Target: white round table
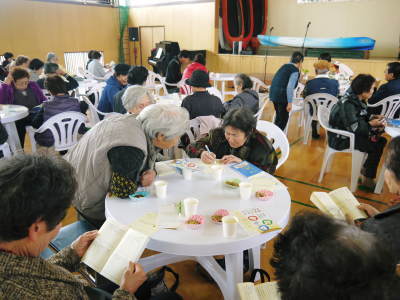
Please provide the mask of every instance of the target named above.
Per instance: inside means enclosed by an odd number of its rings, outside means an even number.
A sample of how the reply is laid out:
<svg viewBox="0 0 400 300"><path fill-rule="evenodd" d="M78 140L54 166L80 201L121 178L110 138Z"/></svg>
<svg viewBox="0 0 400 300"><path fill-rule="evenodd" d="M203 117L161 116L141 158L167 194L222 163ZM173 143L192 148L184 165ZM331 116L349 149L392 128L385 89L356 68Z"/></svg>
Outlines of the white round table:
<svg viewBox="0 0 400 300"><path fill-rule="evenodd" d="M24 118L29 115L28 108L20 105L1 105L0 109L0 116L1 122L4 126L9 136L8 138L8 142L12 152L15 153L22 149L15 123L17 121Z"/></svg>
<svg viewBox="0 0 400 300"><path fill-rule="evenodd" d="M222 94L222 100L225 101L225 95L236 95L236 92L234 91L226 91L226 82L229 81L234 81L236 74L232 73L210 73L210 81L211 79L214 83L214 87L218 89L218 82L221 82L221 88L220 90Z"/></svg>
<svg viewBox="0 0 400 300"><path fill-rule="evenodd" d="M260 246L275 237L280 231L251 235L239 227L237 237L232 239L224 238L222 234L222 226L211 222L210 217L215 210L223 208L231 211L254 207L263 208L267 214L284 229L289 219L291 199L287 189L283 188L275 192L274 198L269 201L260 201L254 198L247 201L240 200L238 189L231 189L212 179L209 173L195 172L191 181L185 181L181 175L175 174L164 176L160 179L168 181L168 194L166 200L159 200L152 196L136 203L128 199L106 198L105 205L107 218L112 218L123 224L129 224L149 212L157 212L158 205L180 201L187 197L194 197L200 200L198 212L206 217L206 223L201 231L193 231L180 227L176 230L161 229L150 238L147 248L161 253L140 260L146 271L165 265L186 260L196 260L206 269L220 287L225 299L238 299L237 284L243 281L243 251L249 248L250 265L251 269L260 267ZM239 178L243 180L248 180L229 168L225 166L223 180L229 178ZM226 272L219 266L213 257L217 255L225 255Z"/></svg>

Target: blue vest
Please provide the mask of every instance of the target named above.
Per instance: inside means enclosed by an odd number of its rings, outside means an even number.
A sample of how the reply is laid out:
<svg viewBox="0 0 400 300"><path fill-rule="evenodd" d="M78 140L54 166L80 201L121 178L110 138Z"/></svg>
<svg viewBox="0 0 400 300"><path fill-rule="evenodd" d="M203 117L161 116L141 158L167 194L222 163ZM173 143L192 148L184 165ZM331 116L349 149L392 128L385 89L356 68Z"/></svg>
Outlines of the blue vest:
<svg viewBox="0 0 400 300"><path fill-rule="evenodd" d="M290 77L292 73L299 72L298 68L294 65L290 63L282 66L277 72L274 76L272 82L270 89L269 97L272 102L288 103L287 102L287 86L289 82Z"/></svg>

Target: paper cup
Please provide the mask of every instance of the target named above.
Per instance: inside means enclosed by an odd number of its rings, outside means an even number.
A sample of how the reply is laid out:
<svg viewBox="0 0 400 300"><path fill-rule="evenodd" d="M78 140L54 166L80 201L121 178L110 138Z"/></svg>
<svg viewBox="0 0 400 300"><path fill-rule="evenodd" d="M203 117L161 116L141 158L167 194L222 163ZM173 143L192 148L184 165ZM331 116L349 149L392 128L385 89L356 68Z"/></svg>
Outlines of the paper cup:
<svg viewBox="0 0 400 300"><path fill-rule="evenodd" d="M164 199L162 198L166 198L167 192L167 183L166 181L158 180L160 181L155 181L154 184L157 198Z"/></svg>
<svg viewBox="0 0 400 300"><path fill-rule="evenodd" d="M223 236L226 238L232 238L236 237L237 233L237 225L239 221L235 216L229 215L222 218L222 222Z"/></svg>
<svg viewBox="0 0 400 300"><path fill-rule="evenodd" d="M186 218L190 218L191 216L196 215L199 202L199 200L195 198L186 198L183 200L185 215Z"/></svg>
<svg viewBox="0 0 400 300"><path fill-rule="evenodd" d="M212 167L211 165L211 170L213 178L217 181L221 181L222 180L223 166L219 165L213 165Z"/></svg>
<svg viewBox="0 0 400 300"><path fill-rule="evenodd" d="M192 173L193 173L191 169L187 168L183 168L182 172L183 174L184 179L187 180L191 180L192 178Z"/></svg>
<svg viewBox="0 0 400 300"><path fill-rule="evenodd" d="M242 200L246 200L250 199L252 192L252 184L248 182L242 182L239 184L240 192L240 196Z"/></svg>

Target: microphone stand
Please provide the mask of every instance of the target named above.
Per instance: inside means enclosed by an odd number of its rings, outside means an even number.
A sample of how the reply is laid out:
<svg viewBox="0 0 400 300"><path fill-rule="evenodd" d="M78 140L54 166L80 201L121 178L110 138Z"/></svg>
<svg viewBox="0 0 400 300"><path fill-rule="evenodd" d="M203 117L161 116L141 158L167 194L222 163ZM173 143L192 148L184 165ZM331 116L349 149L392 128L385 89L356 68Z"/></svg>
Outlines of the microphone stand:
<svg viewBox="0 0 400 300"><path fill-rule="evenodd" d="M265 58L264 75L264 80L263 80L265 84L266 78L267 63L267 59L270 45L268 43L265 54ZM273 31L274 27L272 26L269 31L268 40L268 42L270 42L271 32Z"/></svg>
<svg viewBox="0 0 400 300"><path fill-rule="evenodd" d="M304 51L305 53L304 48L305 42L308 32L309 28L311 24L311 22L308 22L306 29L305 35L303 41L302 48L301 48L302 50L301 51L303 55L304 56L305 56Z"/></svg>

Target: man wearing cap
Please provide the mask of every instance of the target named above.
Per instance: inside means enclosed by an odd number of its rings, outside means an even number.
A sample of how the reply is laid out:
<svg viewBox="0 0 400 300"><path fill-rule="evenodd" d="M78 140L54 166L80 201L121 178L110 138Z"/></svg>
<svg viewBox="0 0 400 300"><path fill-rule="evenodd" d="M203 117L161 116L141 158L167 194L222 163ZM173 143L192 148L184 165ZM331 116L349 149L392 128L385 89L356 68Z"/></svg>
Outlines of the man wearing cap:
<svg viewBox="0 0 400 300"><path fill-rule="evenodd" d="M196 70L189 79L186 80L186 84L190 85L194 93L186 97L182 102L182 106L188 110L190 115L190 120L200 116L208 116L212 115L220 119L225 112L224 106L219 98L213 95L209 94L206 88L211 86L209 82L209 74L202 70Z"/></svg>
<svg viewBox="0 0 400 300"><path fill-rule="evenodd" d="M338 97L339 91L339 84L337 80L329 78L329 72L331 64L325 60L318 60L314 65L316 76L314 79L310 80L306 83L305 88L303 92L304 97L314 94L319 93L324 93L329 94L335 97ZM318 123L315 119L312 123L312 136L314 139L318 139L319 135L317 131L317 125ZM312 107L310 108L310 113L313 114Z"/></svg>

